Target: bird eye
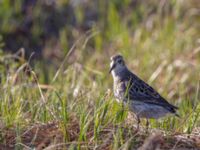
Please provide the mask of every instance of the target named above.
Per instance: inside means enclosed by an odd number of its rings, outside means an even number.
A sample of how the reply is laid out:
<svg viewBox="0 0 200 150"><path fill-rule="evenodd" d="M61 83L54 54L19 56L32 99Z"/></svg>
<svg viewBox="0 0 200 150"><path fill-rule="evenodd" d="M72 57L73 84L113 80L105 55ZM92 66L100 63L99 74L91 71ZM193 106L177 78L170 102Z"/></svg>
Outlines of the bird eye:
<svg viewBox="0 0 200 150"><path fill-rule="evenodd" d="M122 60L119 60L118 63L122 64Z"/></svg>

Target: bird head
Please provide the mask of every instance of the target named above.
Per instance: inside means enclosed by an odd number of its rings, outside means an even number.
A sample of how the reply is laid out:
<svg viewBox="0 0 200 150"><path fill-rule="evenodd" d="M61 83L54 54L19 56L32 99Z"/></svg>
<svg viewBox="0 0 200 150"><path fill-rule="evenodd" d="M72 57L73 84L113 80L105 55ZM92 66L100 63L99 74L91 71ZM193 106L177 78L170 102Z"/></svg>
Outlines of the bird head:
<svg viewBox="0 0 200 150"><path fill-rule="evenodd" d="M123 55L118 54L111 57L110 69L109 72L110 73L113 71L118 71L124 68L125 67L126 67L124 60L122 56Z"/></svg>

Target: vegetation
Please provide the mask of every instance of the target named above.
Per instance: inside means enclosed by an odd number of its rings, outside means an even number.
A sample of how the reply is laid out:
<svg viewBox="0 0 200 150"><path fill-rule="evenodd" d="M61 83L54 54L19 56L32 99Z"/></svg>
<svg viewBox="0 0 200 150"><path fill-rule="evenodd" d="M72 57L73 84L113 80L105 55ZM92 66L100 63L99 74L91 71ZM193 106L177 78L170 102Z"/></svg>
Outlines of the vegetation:
<svg viewBox="0 0 200 150"><path fill-rule="evenodd" d="M61 15L65 7L72 9L76 23L74 27L72 22L58 27L58 35L50 35L44 31L41 24L45 22L44 18L48 15L48 11L43 9L41 2L35 2L32 14L33 24L28 32L32 37L25 42L23 37L17 38L21 33L17 32L18 23L22 20L21 7L21 1L16 1L13 6L9 0L0 2L0 15L2 22L0 29L2 36L0 43L1 48L0 59L1 84L0 91L0 148L5 149L91 149L144 149L176 149L180 148L195 149L200 149L200 95L199 84L200 74L200 23L200 6L198 0L183 1L179 0L152 0L148 1L126 0L95 1L75 4L71 2L61 0L55 3ZM151 120L149 133L145 133L145 123L143 123L139 132L134 132L137 122L129 112L116 102L112 92L112 79L108 72L109 68L110 56L120 52L124 57L130 69L156 89L169 101L179 107L180 118L171 116L158 120ZM37 51L32 53L31 48L40 47L40 57ZM86 16L88 12L95 15L88 21ZM16 40L12 41L8 40L12 32ZM44 34L45 45L40 43ZM8 50L20 49L16 52L10 53ZM17 46L11 49L14 41ZM41 15L44 10L47 14ZM19 49L19 45L24 48Z"/></svg>

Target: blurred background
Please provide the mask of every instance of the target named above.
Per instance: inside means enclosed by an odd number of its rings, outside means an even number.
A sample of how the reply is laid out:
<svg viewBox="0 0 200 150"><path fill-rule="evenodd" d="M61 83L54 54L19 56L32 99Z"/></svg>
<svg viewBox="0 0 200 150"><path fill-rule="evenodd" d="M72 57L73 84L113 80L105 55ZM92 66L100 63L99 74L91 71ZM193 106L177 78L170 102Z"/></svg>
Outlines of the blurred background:
<svg viewBox="0 0 200 150"><path fill-rule="evenodd" d="M196 30L200 28L199 21L199 10L200 4L198 0L125 0L109 0L111 1L103 0L39 0L2 0L0 7L0 18L1 22L0 26L1 40L1 48L5 51L17 52L21 47L25 48L26 56L29 57L31 52L35 52L36 57L44 57L48 59L57 58L62 58L72 46L75 42L82 35L89 31L94 32L98 32L94 37L89 40L87 53L93 53L96 51L122 50L127 51L137 51L136 43L142 38L145 41L146 36L152 36L155 40L155 45L159 45L160 41L156 39L159 34L155 32L158 30L162 30L165 40L171 40L171 43L175 42L168 34L173 34L174 30L179 30L179 32L174 35L178 38L184 38L180 36L187 36L194 39L190 44L197 44L199 32ZM190 35L184 35L183 33L190 28ZM183 41L180 45L180 49L184 49L185 44ZM167 50L170 45L166 45Z"/></svg>

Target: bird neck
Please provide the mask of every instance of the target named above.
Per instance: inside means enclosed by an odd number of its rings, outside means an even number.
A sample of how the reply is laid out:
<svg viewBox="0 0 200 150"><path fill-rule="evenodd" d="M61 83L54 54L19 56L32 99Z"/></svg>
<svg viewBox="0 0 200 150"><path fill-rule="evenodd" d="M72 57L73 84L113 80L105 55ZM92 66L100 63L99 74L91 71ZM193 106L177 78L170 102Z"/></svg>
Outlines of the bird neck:
<svg viewBox="0 0 200 150"><path fill-rule="evenodd" d="M128 70L126 66L122 66L124 67L117 67L112 71L112 75L114 79L116 78L120 78L118 79L125 77L129 71Z"/></svg>

